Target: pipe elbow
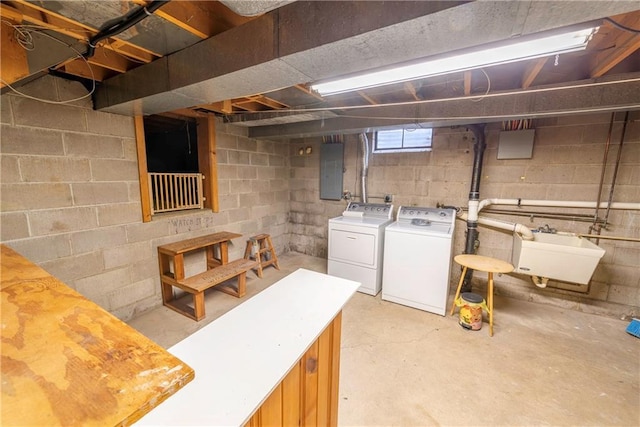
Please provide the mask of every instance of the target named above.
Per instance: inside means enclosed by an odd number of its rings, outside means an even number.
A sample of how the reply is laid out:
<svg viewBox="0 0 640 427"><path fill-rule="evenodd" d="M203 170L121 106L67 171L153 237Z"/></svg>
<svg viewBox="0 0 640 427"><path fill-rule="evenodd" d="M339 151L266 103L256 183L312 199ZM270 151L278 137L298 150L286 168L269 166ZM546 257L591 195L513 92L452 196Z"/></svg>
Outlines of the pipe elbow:
<svg viewBox="0 0 640 427"><path fill-rule="evenodd" d="M498 200L496 199L484 199L478 203L478 212L482 210L484 208L492 204L494 204L495 200Z"/></svg>
<svg viewBox="0 0 640 427"><path fill-rule="evenodd" d="M535 276L531 276L532 281L537 287L542 288L546 288L547 284L548 284L549 278L536 276L534 275Z"/></svg>
<svg viewBox="0 0 640 427"><path fill-rule="evenodd" d="M519 233L521 235L524 240L528 240L529 241L534 240L534 236L532 230L522 224L517 223L516 226L515 232Z"/></svg>

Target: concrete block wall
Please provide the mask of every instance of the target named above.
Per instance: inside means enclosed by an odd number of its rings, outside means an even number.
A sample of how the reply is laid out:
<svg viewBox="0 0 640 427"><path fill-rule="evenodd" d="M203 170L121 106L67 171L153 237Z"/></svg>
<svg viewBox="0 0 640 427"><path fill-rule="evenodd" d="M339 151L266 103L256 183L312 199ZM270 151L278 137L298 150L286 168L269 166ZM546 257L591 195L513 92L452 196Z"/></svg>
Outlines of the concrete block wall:
<svg viewBox="0 0 640 427"><path fill-rule="evenodd" d="M289 150L285 143L248 139L245 130L217 122L217 152L219 163L220 212L198 211L159 215L149 223L142 222L133 118L94 111L89 99L59 105L47 104L11 94L1 96L0 159L1 163L0 214L0 240L123 320L130 319L138 313L161 304L156 246L162 244L221 230L237 232L246 237L263 232L271 234L278 253L288 250L289 174ZM29 95L58 101L76 98L88 92L79 84L48 76L37 80L21 89ZM229 253L232 258L243 257L246 238L233 240ZM186 259L187 270L202 269L202 257L197 256Z"/></svg>
<svg viewBox="0 0 640 427"><path fill-rule="evenodd" d="M509 198L596 201L611 114L592 114L581 116L535 120L536 134L532 159L497 160L500 123L486 125L487 142L480 190L481 198ZM393 153L373 154L370 161L368 194L371 202L381 202L384 194L392 194L396 210L399 205L435 206L439 203L466 208L473 162L474 135L465 128L434 129L433 148L431 152L404 154ZM607 251L595 272L589 287L551 281L546 289L537 288L525 275L504 275L496 279L497 293L578 310L620 317L640 315L640 243L600 239L599 245ZM345 201L320 201L318 195L319 155L320 140L311 138L291 141L291 250L326 257L328 219L341 213L346 205ZM640 202L640 113L632 112L627 128L613 198L617 202ZM481 226L479 254L511 260L512 237L511 233ZM351 192L359 201L360 189L359 179L361 151L357 136L345 136L345 160L344 189ZM546 224L561 231L587 233L591 223L572 220L563 220L524 216L485 214L490 217L522 223L533 229ZM612 211L609 216L609 225L602 235L640 238L640 211ZM623 115L618 113L615 117L601 200L608 199L622 128ZM462 253L464 249L466 223L457 220L454 241L454 253ZM531 208L539 212L568 212L583 215L594 215L594 209ZM475 288L484 293L486 275L476 274ZM312 145L314 155L298 156L298 149ZM461 270L454 267L451 282L454 290Z"/></svg>
<svg viewBox="0 0 640 427"><path fill-rule="evenodd" d="M319 183L320 175L319 162L320 156L319 141L314 139L296 141L289 146L290 159L290 246L290 250L308 255L327 258L327 219L340 215L347 203L339 201L320 200ZM299 154L300 148L304 148L312 146L312 154Z"/></svg>

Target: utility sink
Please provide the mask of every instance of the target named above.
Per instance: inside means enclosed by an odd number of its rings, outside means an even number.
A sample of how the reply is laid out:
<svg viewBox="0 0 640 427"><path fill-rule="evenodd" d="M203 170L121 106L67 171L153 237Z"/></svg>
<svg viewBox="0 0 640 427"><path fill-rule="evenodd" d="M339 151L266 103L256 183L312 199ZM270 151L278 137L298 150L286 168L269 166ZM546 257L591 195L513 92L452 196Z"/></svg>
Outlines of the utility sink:
<svg viewBox="0 0 640 427"><path fill-rule="evenodd" d="M600 260L604 256L605 250L594 244L587 239L574 235L564 234L555 234L535 232L533 240L525 240L516 232L513 239L512 260L515 272L538 277L582 284L588 284Z"/></svg>

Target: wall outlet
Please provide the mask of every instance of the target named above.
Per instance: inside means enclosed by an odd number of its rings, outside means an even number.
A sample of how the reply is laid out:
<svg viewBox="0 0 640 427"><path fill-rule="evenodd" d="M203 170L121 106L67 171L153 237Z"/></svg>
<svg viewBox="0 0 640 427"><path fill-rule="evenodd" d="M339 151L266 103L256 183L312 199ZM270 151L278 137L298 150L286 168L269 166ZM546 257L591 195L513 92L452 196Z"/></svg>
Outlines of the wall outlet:
<svg viewBox="0 0 640 427"><path fill-rule="evenodd" d="M388 194L384 196L384 202L387 203L391 203L393 200L393 195Z"/></svg>

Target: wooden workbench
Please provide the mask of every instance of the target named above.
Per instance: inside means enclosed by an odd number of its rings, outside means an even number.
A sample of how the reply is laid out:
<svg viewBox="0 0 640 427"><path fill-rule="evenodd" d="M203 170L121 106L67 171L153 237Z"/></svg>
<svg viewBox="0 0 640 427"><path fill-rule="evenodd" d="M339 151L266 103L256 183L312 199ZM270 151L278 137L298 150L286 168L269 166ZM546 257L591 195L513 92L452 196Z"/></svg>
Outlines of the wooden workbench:
<svg viewBox="0 0 640 427"><path fill-rule="evenodd" d="M56 426L61 425L103 426L130 425L194 378L193 369L141 334L6 246L1 245L0 275L1 321L1 360L2 384L0 425Z"/></svg>

